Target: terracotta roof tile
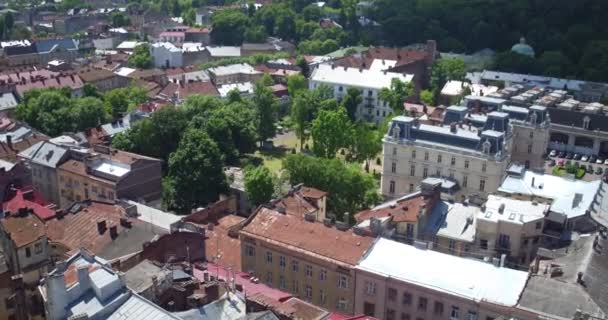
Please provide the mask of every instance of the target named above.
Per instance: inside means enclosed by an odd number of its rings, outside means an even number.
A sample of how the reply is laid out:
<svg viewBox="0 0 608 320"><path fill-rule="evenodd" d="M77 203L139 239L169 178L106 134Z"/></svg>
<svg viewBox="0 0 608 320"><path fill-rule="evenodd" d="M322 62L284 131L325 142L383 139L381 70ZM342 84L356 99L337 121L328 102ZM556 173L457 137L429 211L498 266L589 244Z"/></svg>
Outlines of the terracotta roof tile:
<svg viewBox="0 0 608 320"><path fill-rule="evenodd" d="M369 219L373 217L378 218L392 216L393 221L397 223L402 222L416 222L418 219L418 214L423 205L426 206L425 198L420 194L410 198L402 200L392 201L372 209L361 212L355 215L356 222L361 222Z"/></svg>
<svg viewBox="0 0 608 320"><path fill-rule="evenodd" d="M315 188L309 187L303 187L298 191L305 197L315 199L319 199L323 197L327 196L328 193L324 191Z"/></svg>
<svg viewBox="0 0 608 320"><path fill-rule="evenodd" d="M245 235L273 242L278 245L288 247L293 250L302 250L306 254L310 254L354 266L373 242L373 238L358 236L350 230L342 231L326 226L321 223L304 221L302 217L288 214L282 214L274 210L263 207L257 211L252 219L240 232Z"/></svg>
<svg viewBox="0 0 608 320"><path fill-rule="evenodd" d="M231 266L236 272L241 272L241 243L239 237L231 237L228 233L229 229L245 220L245 218L234 215L226 215L216 220L208 222L213 223L214 227L212 229L207 226L205 233L205 252L207 261L214 262L223 266Z"/></svg>
<svg viewBox="0 0 608 320"><path fill-rule="evenodd" d="M410 64L419 61L426 59L428 54L426 51L422 50L381 47L373 47L359 54L349 56L339 59L334 62L337 66L369 69L372 63L375 59L382 60L393 60L397 61L394 67L397 67Z"/></svg>
<svg viewBox="0 0 608 320"><path fill-rule="evenodd" d="M10 233L11 238L17 247L23 247L32 243L45 236L46 232L45 226L42 220L35 215L27 213L21 214L15 213L1 220L2 226L6 232Z"/></svg>

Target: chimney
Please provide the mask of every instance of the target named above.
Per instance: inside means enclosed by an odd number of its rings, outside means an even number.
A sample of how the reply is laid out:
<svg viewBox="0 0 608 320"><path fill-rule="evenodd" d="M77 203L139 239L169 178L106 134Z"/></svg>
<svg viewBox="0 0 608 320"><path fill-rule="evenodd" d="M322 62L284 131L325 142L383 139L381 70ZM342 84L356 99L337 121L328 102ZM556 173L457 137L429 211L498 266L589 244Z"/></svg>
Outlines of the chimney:
<svg viewBox="0 0 608 320"><path fill-rule="evenodd" d="M108 65L110 65L112 61L111 60L111 55L107 54L105 58L107 66Z"/></svg>
<svg viewBox="0 0 608 320"><path fill-rule="evenodd" d="M506 258L506 254L503 253L501 256L500 261L500 267L504 267L505 265Z"/></svg>
<svg viewBox="0 0 608 320"><path fill-rule="evenodd" d="M350 226L350 214L347 212L345 212L343 218L344 223L348 226Z"/></svg>
<svg viewBox="0 0 608 320"><path fill-rule="evenodd" d="M69 300L66 288L65 279L62 271L48 276L45 280L45 285L47 294L48 302L48 313L51 319L59 319L67 317L66 312L66 305Z"/></svg>
<svg viewBox="0 0 608 320"><path fill-rule="evenodd" d="M82 292L86 291L90 286L90 282L88 269L88 265L82 265L77 267L78 282L80 286Z"/></svg>
<svg viewBox="0 0 608 320"><path fill-rule="evenodd" d="M533 177L531 182L531 186L534 187L535 187L535 177Z"/></svg>
<svg viewBox="0 0 608 320"><path fill-rule="evenodd" d="M109 228L110 232L110 236L113 240L114 239L118 236L117 226L116 224L112 224Z"/></svg>
<svg viewBox="0 0 608 320"><path fill-rule="evenodd" d="M503 214L505 209L505 204L503 203L501 203L499 207L498 212L501 214Z"/></svg>
<svg viewBox="0 0 608 320"><path fill-rule="evenodd" d="M97 222L97 226L98 232L99 234L103 234L105 232L107 227L106 222L105 220L98 220Z"/></svg>
<svg viewBox="0 0 608 320"><path fill-rule="evenodd" d="M6 135L6 142L8 146L9 149L13 150L12 137L11 135Z"/></svg>

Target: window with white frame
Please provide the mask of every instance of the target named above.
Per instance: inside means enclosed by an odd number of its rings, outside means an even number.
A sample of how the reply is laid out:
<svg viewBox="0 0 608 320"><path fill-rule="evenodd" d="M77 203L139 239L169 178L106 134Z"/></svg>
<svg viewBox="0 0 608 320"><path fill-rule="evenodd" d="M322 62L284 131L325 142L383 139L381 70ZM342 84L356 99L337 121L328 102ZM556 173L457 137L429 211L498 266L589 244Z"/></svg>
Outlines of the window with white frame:
<svg viewBox="0 0 608 320"><path fill-rule="evenodd" d="M313 269L312 265L306 265L305 273L307 277L312 277L313 275Z"/></svg>
<svg viewBox="0 0 608 320"><path fill-rule="evenodd" d="M369 295L375 295L376 293L376 283L372 281L366 281L366 293Z"/></svg>
<svg viewBox="0 0 608 320"><path fill-rule="evenodd" d="M338 283L338 287L340 288L347 289L348 287L348 280L347 276L343 275L340 275L339 278Z"/></svg>
<svg viewBox="0 0 608 320"><path fill-rule="evenodd" d="M273 260L272 252L268 251L266 253L266 263L268 264L272 264Z"/></svg>
<svg viewBox="0 0 608 320"><path fill-rule="evenodd" d="M327 270L323 269L321 269L319 273L319 280L321 281L325 281L327 278Z"/></svg>

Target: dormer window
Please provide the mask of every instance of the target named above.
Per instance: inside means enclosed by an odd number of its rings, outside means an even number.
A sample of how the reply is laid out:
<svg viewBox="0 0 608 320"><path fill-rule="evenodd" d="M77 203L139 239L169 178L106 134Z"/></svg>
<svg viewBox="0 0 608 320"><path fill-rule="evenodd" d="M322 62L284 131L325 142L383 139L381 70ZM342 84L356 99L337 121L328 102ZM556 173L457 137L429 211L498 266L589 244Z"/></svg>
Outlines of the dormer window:
<svg viewBox="0 0 608 320"><path fill-rule="evenodd" d="M400 132L401 128L397 124L393 127L392 134L392 135L394 139L399 139L400 137Z"/></svg>
<svg viewBox="0 0 608 320"><path fill-rule="evenodd" d="M482 145L482 152L485 154L490 154L491 144L489 140L485 140Z"/></svg>
<svg viewBox="0 0 608 320"><path fill-rule="evenodd" d="M590 121L591 120L589 116L585 116L583 120L583 128L585 129L589 129Z"/></svg>

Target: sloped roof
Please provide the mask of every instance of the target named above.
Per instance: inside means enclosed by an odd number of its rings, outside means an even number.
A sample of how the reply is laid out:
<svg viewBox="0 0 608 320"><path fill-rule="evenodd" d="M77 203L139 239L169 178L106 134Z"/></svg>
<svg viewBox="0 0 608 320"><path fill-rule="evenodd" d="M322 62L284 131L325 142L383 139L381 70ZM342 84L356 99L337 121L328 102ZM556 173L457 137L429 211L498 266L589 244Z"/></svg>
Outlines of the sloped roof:
<svg viewBox="0 0 608 320"><path fill-rule="evenodd" d="M274 210L263 207L258 210L250 221L240 232L245 235L269 241L281 246L323 259L327 259L348 265L355 265L372 244L373 238L358 236L350 230L342 231L332 227L328 227L321 223L305 221L301 216L280 213ZM327 245L330 240L332 245Z"/></svg>

